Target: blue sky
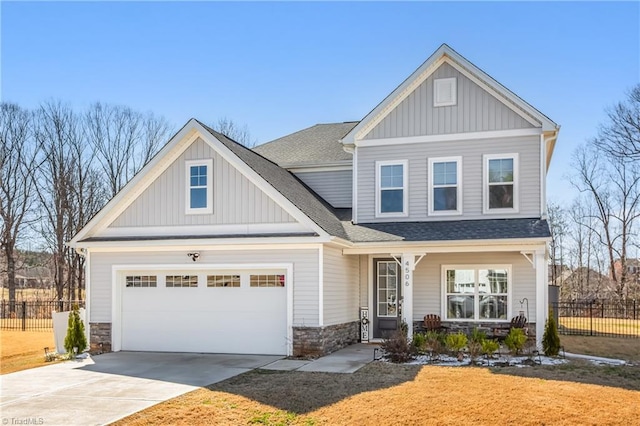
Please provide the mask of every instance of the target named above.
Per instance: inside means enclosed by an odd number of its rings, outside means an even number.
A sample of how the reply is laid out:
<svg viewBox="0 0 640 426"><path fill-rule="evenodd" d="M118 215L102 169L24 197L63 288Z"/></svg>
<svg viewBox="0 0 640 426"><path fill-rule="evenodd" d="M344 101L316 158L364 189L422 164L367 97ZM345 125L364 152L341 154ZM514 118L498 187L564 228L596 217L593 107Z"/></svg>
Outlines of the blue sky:
<svg viewBox="0 0 640 426"><path fill-rule="evenodd" d="M323 3L113 2L1 2L1 98L31 108L48 99L62 99L78 109L98 100L162 114L178 127L192 117L211 123L222 115L247 126L260 144L317 123L360 120L444 42L562 126L549 177L549 197L564 202L575 194L564 178L569 170L571 153L578 144L595 135L599 123L605 119L604 108L624 98L626 91L640 81L640 5L636 2L494 2Z"/></svg>

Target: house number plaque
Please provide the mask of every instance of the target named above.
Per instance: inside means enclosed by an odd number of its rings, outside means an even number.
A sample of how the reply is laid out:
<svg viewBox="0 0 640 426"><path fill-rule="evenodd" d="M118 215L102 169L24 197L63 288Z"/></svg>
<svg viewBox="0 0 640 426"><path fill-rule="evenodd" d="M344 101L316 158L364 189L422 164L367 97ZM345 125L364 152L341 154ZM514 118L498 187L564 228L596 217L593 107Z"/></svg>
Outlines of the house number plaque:
<svg viewBox="0 0 640 426"><path fill-rule="evenodd" d="M406 261L404 266L405 272L404 278L405 282L405 286L410 286L410 272L409 261Z"/></svg>

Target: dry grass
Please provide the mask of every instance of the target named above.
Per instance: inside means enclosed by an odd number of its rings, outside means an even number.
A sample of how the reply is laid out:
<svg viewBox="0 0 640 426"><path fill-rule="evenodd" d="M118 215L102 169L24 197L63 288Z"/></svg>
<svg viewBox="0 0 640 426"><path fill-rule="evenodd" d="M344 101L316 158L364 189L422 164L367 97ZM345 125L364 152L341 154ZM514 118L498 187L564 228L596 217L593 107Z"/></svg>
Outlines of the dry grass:
<svg viewBox="0 0 640 426"><path fill-rule="evenodd" d="M46 365L44 355L44 347L49 347L54 351L54 338L52 330L44 331L12 331L2 330L0 333L0 374L5 374L13 372Z"/></svg>
<svg viewBox="0 0 640 426"><path fill-rule="evenodd" d="M640 339L636 338L619 338L592 336L569 336L561 335L561 344L567 352L605 357L616 358L634 362L636 363L640 362Z"/></svg>
<svg viewBox="0 0 640 426"><path fill-rule="evenodd" d="M597 333L616 335L640 336L640 319L636 320L630 319L600 318L595 318L591 319L587 317L559 317L559 326L567 330L580 331L587 331L592 330Z"/></svg>
<svg viewBox="0 0 640 426"><path fill-rule="evenodd" d="M384 424L401 425L424 424L456 425L460 424L565 425L628 425L640 416L640 369L633 367L602 368L580 363L561 366L495 370L472 367L400 366L374 362L354 374L253 371L209 387L200 389L143 411L120 421L119 425L172 424L262 424L279 425L360 424ZM592 383L577 383L576 378L590 378ZM534 377L520 377L523 371L527 371Z"/></svg>

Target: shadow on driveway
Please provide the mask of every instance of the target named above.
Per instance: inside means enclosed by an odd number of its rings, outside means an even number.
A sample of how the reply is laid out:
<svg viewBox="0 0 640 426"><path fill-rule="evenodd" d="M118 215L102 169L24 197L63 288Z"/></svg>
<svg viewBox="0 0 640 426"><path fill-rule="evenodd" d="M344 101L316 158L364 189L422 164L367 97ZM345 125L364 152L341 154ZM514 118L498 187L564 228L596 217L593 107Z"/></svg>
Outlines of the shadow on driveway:
<svg viewBox="0 0 640 426"><path fill-rule="evenodd" d="M265 365L282 358L281 356L264 355L212 354L184 353L130 352L117 352L98 355L92 357L94 363L79 368L79 370L169 382L200 387L212 384Z"/></svg>

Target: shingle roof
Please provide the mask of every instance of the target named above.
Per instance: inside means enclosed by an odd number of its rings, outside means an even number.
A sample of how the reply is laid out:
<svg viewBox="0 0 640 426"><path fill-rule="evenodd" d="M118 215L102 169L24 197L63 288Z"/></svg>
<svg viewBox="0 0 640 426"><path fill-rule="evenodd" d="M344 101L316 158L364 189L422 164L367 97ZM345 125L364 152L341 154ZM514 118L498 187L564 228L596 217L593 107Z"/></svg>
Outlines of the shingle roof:
<svg viewBox="0 0 640 426"><path fill-rule="evenodd" d="M351 160L353 156L343 150L340 140L344 136L356 126L359 122L345 122L341 123L319 124L261 145L257 146L253 150L268 159L280 165L317 164L328 163L340 161Z"/></svg>
<svg viewBox="0 0 640 426"><path fill-rule="evenodd" d="M415 241L440 241L530 238L547 238L551 236L548 224L546 220L526 218L528 219L502 219L468 220L425 222L404 222L359 224L355 225L343 222L350 240L354 242Z"/></svg>
<svg viewBox="0 0 640 426"><path fill-rule="evenodd" d="M294 175L268 159L219 133L202 123L198 122L202 126L271 185L291 202L314 222L330 235L347 239L347 235L340 221L332 211L330 206Z"/></svg>

